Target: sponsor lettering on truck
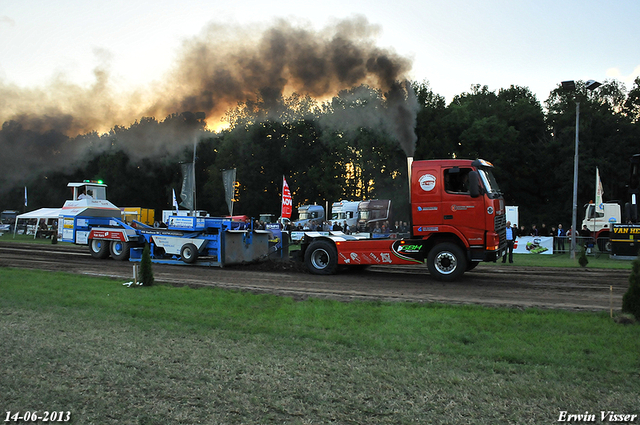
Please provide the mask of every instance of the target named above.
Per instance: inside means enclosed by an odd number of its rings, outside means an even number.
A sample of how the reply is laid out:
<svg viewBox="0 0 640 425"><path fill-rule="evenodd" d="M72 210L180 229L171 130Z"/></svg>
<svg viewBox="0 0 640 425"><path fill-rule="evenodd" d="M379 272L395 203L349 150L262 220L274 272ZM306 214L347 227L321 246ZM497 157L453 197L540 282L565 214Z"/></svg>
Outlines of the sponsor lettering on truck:
<svg viewBox="0 0 640 425"><path fill-rule="evenodd" d="M493 164L480 159L474 160L451 159L447 160L409 161L409 178L411 215L410 237L400 239L362 239L337 232L326 234L307 232L302 240L301 247L305 263L310 272L317 274L334 274L340 266L365 265L401 265L424 264L435 279L449 281L457 279L483 261L495 261L504 254L506 247L506 211L503 198L492 172Z"/></svg>

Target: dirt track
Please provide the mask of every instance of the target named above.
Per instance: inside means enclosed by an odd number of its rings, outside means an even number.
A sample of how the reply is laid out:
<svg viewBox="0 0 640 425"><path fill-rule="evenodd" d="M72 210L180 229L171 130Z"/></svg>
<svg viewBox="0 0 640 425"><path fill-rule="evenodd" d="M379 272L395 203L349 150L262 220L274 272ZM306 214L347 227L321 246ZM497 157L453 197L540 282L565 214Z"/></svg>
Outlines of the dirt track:
<svg viewBox="0 0 640 425"><path fill-rule="evenodd" d="M307 273L294 264L268 263L221 268L154 264L153 269L156 281L177 285L210 286L289 296L299 299L314 297L344 300L370 300L432 302L452 304L479 304L492 306L535 307L558 309L609 310L611 297L614 310L620 309L622 297L628 286L629 270L566 269L532 268L494 264L482 264L455 283L441 283L431 278L425 267L391 267L373 266L365 270L349 271L331 276L318 276ZM133 263L92 259L87 248L68 245L37 245L0 242L0 267L28 268L112 277L124 283L132 279Z"/></svg>

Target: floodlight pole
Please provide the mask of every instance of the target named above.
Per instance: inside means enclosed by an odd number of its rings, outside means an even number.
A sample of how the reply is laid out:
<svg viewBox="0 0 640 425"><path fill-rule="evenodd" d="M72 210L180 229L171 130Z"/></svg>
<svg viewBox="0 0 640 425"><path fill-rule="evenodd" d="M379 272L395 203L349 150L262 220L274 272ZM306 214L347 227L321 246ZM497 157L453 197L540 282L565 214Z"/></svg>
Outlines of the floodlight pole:
<svg viewBox="0 0 640 425"><path fill-rule="evenodd" d="M572 216L571 239L570 258L575 260L576 248L577 220L577 199L578 177L579 142L579 127L580 105L576 94L576 113L575 136L575 147L573 185L573 195ZM592 91L602 84L593 80L588 80L585 84L586 89ZM562 81L562 87L568 90L576 91L576 85L574 81Z"/></svg>
<svg viewBox="0 0 640 425"><path fill-rule="evenodd" d="M577 201L578 179L579 141L579 124L580 102L576 100L576 113L575 136L575 145L573 183L573 197L572 218L571 239L570 258L575 260L576 248L577 218Z"/></svg>

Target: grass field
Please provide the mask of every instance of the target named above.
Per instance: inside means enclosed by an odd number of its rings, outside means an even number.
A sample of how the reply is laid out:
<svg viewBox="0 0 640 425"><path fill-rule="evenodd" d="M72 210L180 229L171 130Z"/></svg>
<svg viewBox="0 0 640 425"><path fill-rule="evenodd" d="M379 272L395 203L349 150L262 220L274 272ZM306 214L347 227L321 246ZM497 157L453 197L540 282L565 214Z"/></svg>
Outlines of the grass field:
<svg viewBox="0 0 640 425"><path fill-rule="evenodd" d="M241 424L288 423L389 424L430 423L439 424L556 423L561 411L580 414L612 410L621 413L640 414L640 325L617 325L605 314L402 303L342 303L325 300L294 301L288 298L213 289L193 289L162 286L128 288L112 279L0 268L0 349L2 353L0 404L2 412L71 411L71 424Z"/></svg>
<svg viewBox="0 0 640 425"><path fill-rule="evenodd" d="M51 239L47 238L43 238L41 237L35 238L31 235L18 234L14 235L15 234L7 232L0 235L0 241L13 242L25 243L44 244L50 244L52 243Z"/></svg>

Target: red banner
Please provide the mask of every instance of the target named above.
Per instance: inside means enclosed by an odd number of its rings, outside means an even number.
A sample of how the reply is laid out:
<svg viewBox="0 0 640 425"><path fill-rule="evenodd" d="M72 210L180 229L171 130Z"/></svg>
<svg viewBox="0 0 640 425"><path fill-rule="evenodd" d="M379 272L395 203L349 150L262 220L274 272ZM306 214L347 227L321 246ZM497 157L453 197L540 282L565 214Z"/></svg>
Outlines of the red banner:
<svg viewBox="0 0 640 425"><path fill-rule="evenodd" d="M281 216L284 218L290 218L292 213L292 199L288 184L287 184L286 180L283 175L282 205L282 211Z"/></svg>

